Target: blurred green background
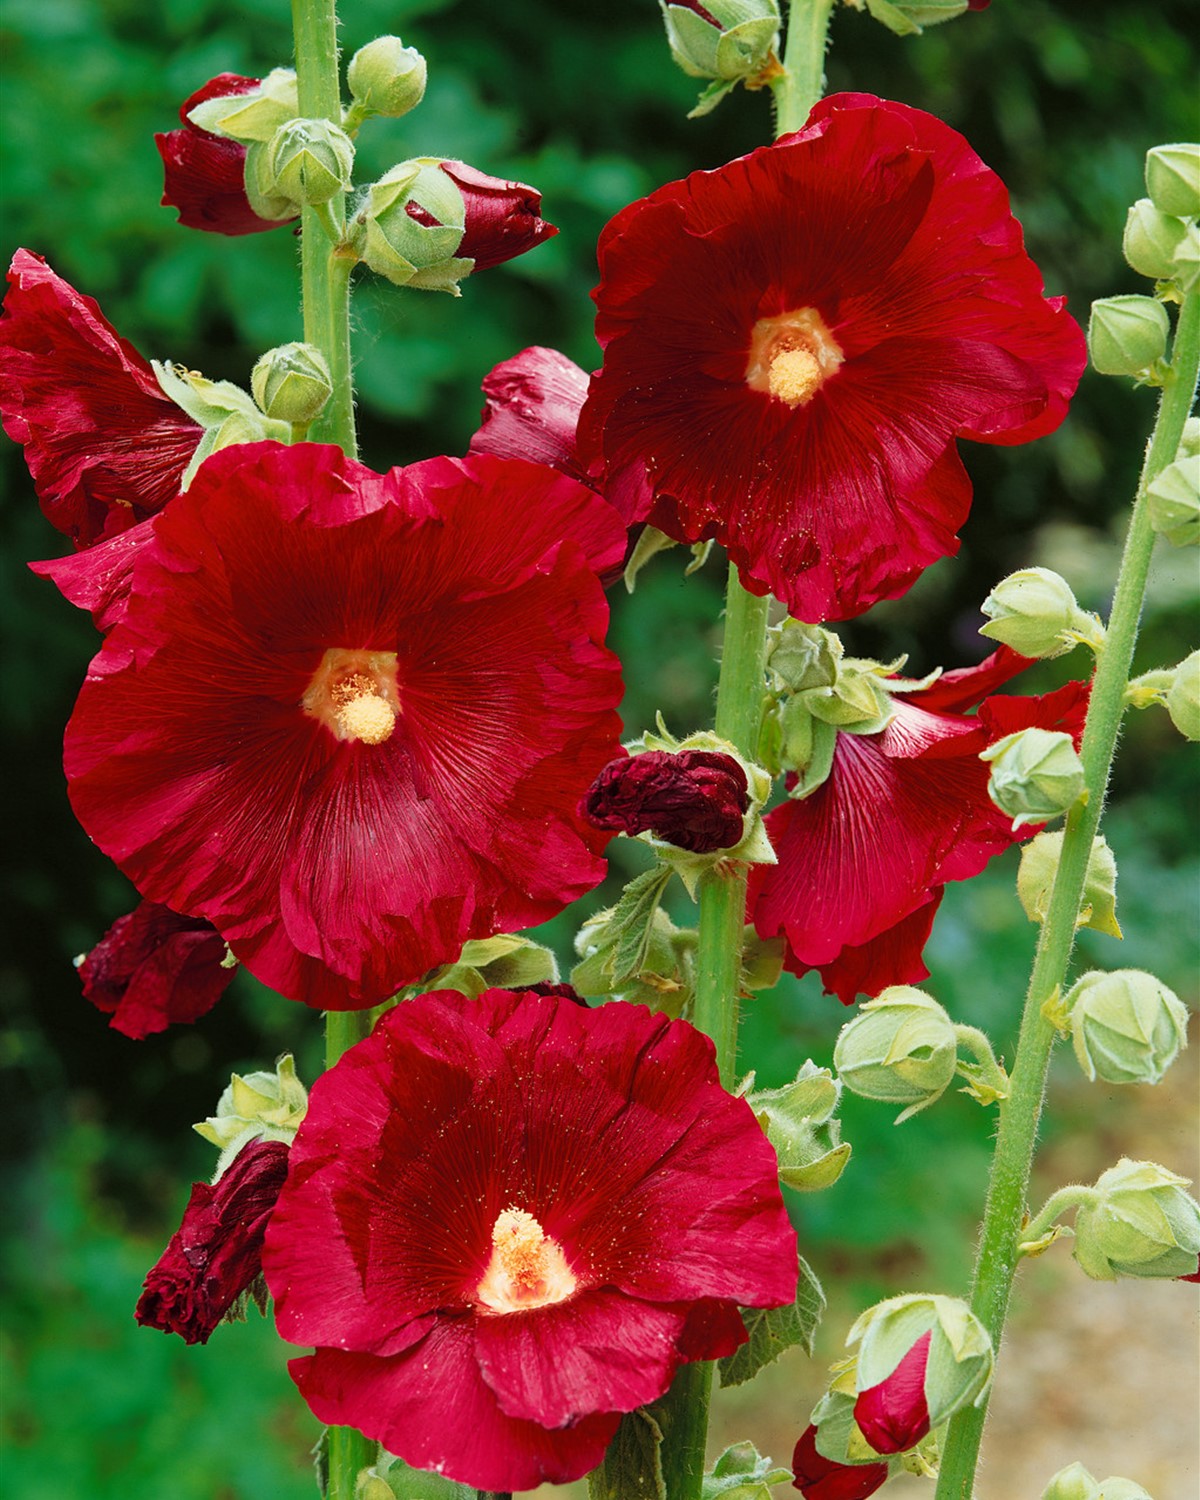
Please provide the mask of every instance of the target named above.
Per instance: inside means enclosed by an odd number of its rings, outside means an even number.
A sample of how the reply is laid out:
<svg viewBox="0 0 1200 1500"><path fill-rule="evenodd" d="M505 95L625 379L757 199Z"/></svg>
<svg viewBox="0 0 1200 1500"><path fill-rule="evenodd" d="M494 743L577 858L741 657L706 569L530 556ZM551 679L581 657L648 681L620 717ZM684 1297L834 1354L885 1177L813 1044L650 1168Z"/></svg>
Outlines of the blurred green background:
<svg viewBox="0 0 1200 1500"><path fill-rule="evenodd" d="M9 759L3 907L12 935L0 965L4 1079L0 1169L8 1232L3 1247L4 1481L12 1499L288 1500L313 1493L306 1454L317 1427L293 1394L269 1324L222 1328L205 1350L134 1327L131 1312L143 1274L176 1224L191 1180L209 1175L211 1152L188 1127L210 1112L231 1069L250 1070L293 1048L308 1079L320 1064L319 1018L239 976L226 999L195 1027L132 1043L81 1000L70 961L133 904L133 892L72 821L60 771L61 732L96 639L89 624L23 565L62 549L39 513L17 449L3 439L0 673ZM403 122L372 122L361 134L360 181L410 154L442 154L536 184L561 235L532 254L465 284L461 301L363 283L354 306L364 459L378 467L464 450L478 419L481 377L528 343L556 344L589 369L596 361L590 305L596 235L610 214L664 181L751 149L770 135L767 97L737 93L705 121L685 121L698 87L671 65L652 0L346 1L341 24L345 53L388 30L425 51L431 78L425 103ZM289 13L282 0L7 0L1 23L4 258L20 243L41 252L143 352L242 383L263 347L300 336L295 239L287 230L231 241L178 228L164 207L153 131L174 128L179 101L218 71L258 74L290 58ZM828 87L881 93L935 111L961 130L1007 181L1050 292L1065 292L1081 322L1092 297L1146 289L1120 260L1120 233L1148 145L1195 135L1194 58L1183 0L1144 7L1113 0L996 0L990 9L904 42L849 8L835 16ZM1115 572L1123 516L1152 417L1153 393L1087 375L1065 429L1029 449L969 448L977 496L960 557L934 567L906 599L879 608L845 632L850 649L886 657L907 650L913 673L980 657L978 603L1003 571L1033 560L1059 568L1088 607L1104 609ZM957 1095L894 1132L886 1109L848 1099L844 1113L854 1161L836 1189L803 1201L796 1215L806 1256L839 1290L839 1317L901 1287L964 1288L985 1175L990 1120ZM1085 933L1081 962L1151 966L1195 1003L1196 805L1186 752L1161 712L1139 715L1126 734L1107 834L1118 854L1124 945ZM719 559L687 581L677 553L652 563L632 599L614 593L613 643L629 664L626 720L632 734L661 710L678 733L708 723L723 578ZM1013 897L1011 855L970 886L950 889L929 950L933 989L960 1019L986 1027L1009 1055L1034 935ZM843 1012L811 979L752 1002L743 1031L743 1061L766 1083L783 1082L806 1055L827 1063ZM1159 547L1137 668L1175 663L1196 644L1195 559ZM1095 1137L1097 1098L1065 1067L1045 1134L1050 1147ZM1115 1157L1132 1100L1105 1100ZM1037 688L1060 682L1073 662L1039 670ZM808 1409L796 1399L793 1436Z"/></svg>

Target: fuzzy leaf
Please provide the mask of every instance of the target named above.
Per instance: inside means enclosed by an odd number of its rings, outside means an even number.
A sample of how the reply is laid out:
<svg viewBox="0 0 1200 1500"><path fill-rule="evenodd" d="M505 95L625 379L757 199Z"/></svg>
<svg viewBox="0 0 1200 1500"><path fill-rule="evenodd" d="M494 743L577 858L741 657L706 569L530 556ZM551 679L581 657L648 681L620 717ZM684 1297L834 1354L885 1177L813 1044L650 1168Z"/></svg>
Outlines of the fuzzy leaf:
<svg viewBox="0 0 1200 1500"><path fill-rule="evenodd" d="M786 1349L799 1344L811 1356L814 1345L814 1335L825 1306L825 1298L819 1280L805 1261L801 1257L799 1288L795 1302L785 1307L772 1309L743 1309L741 1313L750 1338L733 1354L718 1361L721 1387L741 1384L751 1379L765 1366L777 1360Z"/></svg>
<svg viewBox="0 0 1200 1500"><path fill-rule="evenodd" d="M701 1500L771 1500L769 1487L792 1480L792 1474L789 1469L773 1466L771 1459L762 1457L751 1442L744 1441L726 1449L715 1462L711 1473L705 1475L702 1482Z"/></svg>
<svg viewBox="0 0 1200 1500"><path fill-rule="evenodd" d="M612 982L617 985L636 976L644 966L652 935L654 917L671 876L670 868L658 865L636 877L626 887L613 912L609 930L613 943L610 962Z"/></svg>
<svg viewBox="0 0 1200 1500"><path fill-rule="evenodd" d="M587 1476L589 1500L668 1500L661 1460L662 1431L654 1415L655 1407L637 1409L624 1417L601 1465Z"/></svg>

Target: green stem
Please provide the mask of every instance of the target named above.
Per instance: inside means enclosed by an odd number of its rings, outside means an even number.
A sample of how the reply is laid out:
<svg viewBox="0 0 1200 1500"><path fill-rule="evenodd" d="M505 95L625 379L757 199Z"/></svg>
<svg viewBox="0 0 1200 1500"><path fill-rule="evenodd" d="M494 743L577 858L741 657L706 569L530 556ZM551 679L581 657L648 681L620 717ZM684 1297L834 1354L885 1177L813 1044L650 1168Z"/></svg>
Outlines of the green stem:
<svg viewBox="0 0 1200 1500"><path fill-rule="evenodd" d="M1034 1244L1045 1235L1060 1215L1069 1209L1095 1199L1098 1195L1094 1188L1075 1185L1069 1185L1058 1190L1050 1196L1039 1212L1021 1229L1020 1240L1021 1244Z"/></svg>
<svg viewBox="0 0 1200 1500"><path fill-rule="evenodd" d="M338 243L331 247L327 226L344 223L344 195L320 209L304 208L301 226L301 269L305 341L320 349L330 366L334 390L325 412L312 427L311 438L336 443L352 458L357 454L350 355L350 275L354 261ZM303 117L327 119L340 125L342 115L337 43L336 0L292 0L299 105Z"/></svg>
<svg viewBox="0 0 1200 1500"><path fill-rule="evenodd" d="M1104 802L1127 687L1154 539L1144 495L1147 487L1176 456L1200 371L1200 294L1191 293L1180 310L1171 369L1165 379L1154 432L1148 450L1129 527L1104 647L1098 659L1081 750L1090 796L1068 814L1060 862L1027 993L1009 1098L1001 1104L999 1126L975 1272L972 1306L999 1350L1017 1261L1034 1149L1055 1029L1042 1015L1042 1006L1065 981L1088 862ZM985 1403L956 1414L947 1431L936 1500L970 1500L987 1407Z"/></svg>
<svg viewBox="0 0 1200 1500"><path fill-rule="evenodd" d="M775 99L777 136L802 128L812 108L824 92L824 63L830 20L835 0L794 0L789 7L785 47L781 71L770 83Z"/></svg>

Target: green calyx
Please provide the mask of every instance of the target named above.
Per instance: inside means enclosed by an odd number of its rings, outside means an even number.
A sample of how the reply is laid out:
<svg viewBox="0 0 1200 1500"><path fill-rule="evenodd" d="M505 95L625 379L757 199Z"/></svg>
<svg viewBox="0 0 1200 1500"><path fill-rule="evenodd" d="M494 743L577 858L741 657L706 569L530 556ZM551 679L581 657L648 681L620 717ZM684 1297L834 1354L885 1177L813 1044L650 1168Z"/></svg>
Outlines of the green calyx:
<svg viewBox="0 0 1200 1500"><path fill-rule="evenodd" d="M350 227L351 242L364 264L398 285L459 295L458 282L474 268L473 259L456 257L465 231L465 204L462 193L451 177L440 169L440 158L422 157L397 164L368 188ZM410 203L420 212L421 218L414 217L408 210Z"/></svg>
<svg viewBox="0 0 1200 1500"><path fill-rule="evenodd" d="M744 1079L739 1091L746 1098L778 1156L780 1183L797 1191L817 1191L832 1185L840 1176L851 1156L851 1145L840 1140L840 1124L835 1117L842 1087L827 1068L820 1068L810 1060L803 1063L793 1083L771 1090L753 1090L754 1074Z"/></svg>

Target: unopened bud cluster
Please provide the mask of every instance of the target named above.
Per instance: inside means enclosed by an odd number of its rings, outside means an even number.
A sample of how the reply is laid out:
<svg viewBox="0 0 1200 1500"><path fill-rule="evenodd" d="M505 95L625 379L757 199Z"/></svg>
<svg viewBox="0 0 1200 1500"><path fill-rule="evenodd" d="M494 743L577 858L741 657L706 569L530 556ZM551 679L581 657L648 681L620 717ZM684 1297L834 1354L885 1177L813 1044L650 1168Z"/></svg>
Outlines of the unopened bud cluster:
<svg viewBox="0 0 1200 1500"><path fill-rule="evenodd" d="M1013 820L1014 829L1032 823L1043 823L1068 810L1084 795L1086 782L1084 770L1069 733L1033 727L1005 736L980 753L980 759L991 764L988 794L993 803Z"/></svg>

